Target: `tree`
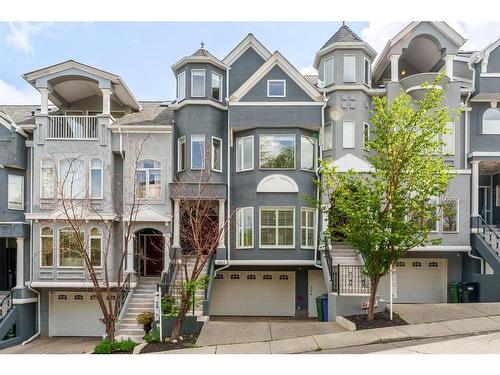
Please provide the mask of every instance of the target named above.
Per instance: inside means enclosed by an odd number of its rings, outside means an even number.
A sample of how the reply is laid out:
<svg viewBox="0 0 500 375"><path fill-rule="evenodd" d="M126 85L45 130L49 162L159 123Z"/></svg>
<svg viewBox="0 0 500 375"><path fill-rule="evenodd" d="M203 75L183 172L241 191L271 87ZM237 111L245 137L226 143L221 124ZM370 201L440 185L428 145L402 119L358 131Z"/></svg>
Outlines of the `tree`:
<svg viewBox="0 0 500 375"><path fill-rule="evenodd" d="M443 77L439 77L431 84L424 83L425 92L422 99L414 100L403 91L391 102L385 97L373 99L373 111L371 119L373 140L368 142L369 149L374 153L368 159L373 167L372 173L362 174L351 171L344 174L338 173L325 162L322 167L320 187L332 203L330 207L324 207L325 213L329 216L346 218L329 223L328 235L342 234L365 260L364 272L370 279L370 299L367 320L373 320L375 300L380 278L387 274L391 266L408 251L415 247L439 243L439 240L429 241L430 223L434 222L438 203L435 198L443 195L452 176L450 169L443 161L442 136L448 132L447 123L451 121L449 109L442 106L443 90L438 87Z"/></svg>

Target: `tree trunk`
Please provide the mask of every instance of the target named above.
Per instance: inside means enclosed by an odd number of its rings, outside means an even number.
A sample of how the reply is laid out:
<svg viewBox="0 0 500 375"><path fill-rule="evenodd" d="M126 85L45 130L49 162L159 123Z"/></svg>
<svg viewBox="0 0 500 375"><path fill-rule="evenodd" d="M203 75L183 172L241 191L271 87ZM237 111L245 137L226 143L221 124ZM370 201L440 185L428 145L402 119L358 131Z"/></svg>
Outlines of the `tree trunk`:
<svg viewBox="0 0 500 375"><path fill-rule="evenodd" d="M376 295L379 282L380 278L370 278L371 289L368 310L367 321L373 321L374 319L374 312L376 299Z"/></svg>
<svg viewBox="0 0 500 375"><path fill-rule="evenodd" d="M108 319L106 323L106 330L107 338L112 341L115 341L115 321L112 319Z"/></svg>
<svg viewBox="0 0 500 375"><path fill-rule="evenodd" d="M171 341L174 340L178 340L178 339L180 335L183 321L188 312L190 307L189 304L191 300L192 292L188 290L184 295L182 300L181 302L181 306L174 325L171 336Z"/></svg>

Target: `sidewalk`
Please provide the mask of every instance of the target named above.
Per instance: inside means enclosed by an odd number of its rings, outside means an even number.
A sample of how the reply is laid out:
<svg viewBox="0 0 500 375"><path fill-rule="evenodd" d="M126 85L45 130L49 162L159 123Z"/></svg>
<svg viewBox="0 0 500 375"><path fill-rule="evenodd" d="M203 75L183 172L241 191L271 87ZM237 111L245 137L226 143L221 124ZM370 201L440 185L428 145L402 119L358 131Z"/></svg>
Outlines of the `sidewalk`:
<svg viewBox="0 0 500 375"><path fill-rule="evenodd" d="M302 353L356 346L430 338L435 338L470 335L500 331L500 314L495 316L453 320L447 321L382 328L358 331L326 334L279 340L237 344L209 346L163 352L165 354L287 354Z"/></svg>

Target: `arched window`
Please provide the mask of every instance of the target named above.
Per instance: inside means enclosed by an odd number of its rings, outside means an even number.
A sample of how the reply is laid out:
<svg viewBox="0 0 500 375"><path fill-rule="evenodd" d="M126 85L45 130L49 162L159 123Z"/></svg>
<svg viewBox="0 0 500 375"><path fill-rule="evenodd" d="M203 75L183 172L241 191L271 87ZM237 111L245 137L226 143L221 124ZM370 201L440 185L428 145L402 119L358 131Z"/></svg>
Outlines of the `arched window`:
<svg viewBox="0 0 500 375"><path fill-rule="evenodd" d="M40 179L40 198L54 198L54 175L55 173L53 160L49 158L41 160Z"/></svg>
<svg viewBox="0 0 500 375"><path fill-rule="evenodd" d="M161 186L161 163L157 161L153 160L142 160L138 162L136 180L138 197L151 200L160 200Z"/></svg>
<svg viewBox="0 0 500 375"><path fill-rule="evenodd" d="M102 267L102 229L95 227L90 229L90 256L91 264L95 267Z"/></svg>
<svg viewBox="0 0 500 375"><path fill-rule="evenodd" d="M81 199L85 197L85 164L83 160L74 158L61 159L59 163L59 173L58 177L59 183L62 188L64 198L70 198Z"/></svg>
<svg viewBox="0 0 500 375"><path fill-rule="evenodd" d="M489 108L484 112L482 120L482 134L500 134L500 110L496 108Z"/></svg>
<svg viewBox="0 0 500 375"><path fill-rule="evenodd" d="M49 227L43 227L40 232L41 242L41 267L53 267L53 229Z"/></svg>
<svg viewBox="0 0 500 375"><path fill-rule="evenodd" d="M77 233L71 227L67 227L59 230L59 266L64 267L83 267L84 263L83 258L81 254L81 247L79 242L79 238L83 240L84 236L83 232Z"/></svg>
<svg viewBox="0 0 500 375"><path fill-rule="evenodd" d="M90 198L95 199L102 199L103 195L103 163L101 159L95 158L90 161Z"/></svg>

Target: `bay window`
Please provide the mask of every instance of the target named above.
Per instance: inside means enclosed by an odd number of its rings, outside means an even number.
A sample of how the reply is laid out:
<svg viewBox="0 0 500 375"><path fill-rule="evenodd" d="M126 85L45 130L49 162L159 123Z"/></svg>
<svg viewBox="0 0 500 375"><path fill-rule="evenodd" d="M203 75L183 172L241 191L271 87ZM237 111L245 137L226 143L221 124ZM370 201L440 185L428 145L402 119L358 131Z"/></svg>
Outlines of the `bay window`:
<svg viewBox="0 0 500 375"><path fill-rule="evenodd" d="M8 209L15 210L24 210L24 176L19 175L15 175L9 174L8 177Z"/></svg>
<svg viewBox="0 0 500 375"><path fill-rule="evenodd" d="M201 170L205 169L205 135L191 135L191 170Z"/></svg>
<svg viewBox="0 0 500 375"><path fill-rule="evenodd" d="M260 247L265 248L287 248L294 247L295 243L295 211L293 207L280 207L276 208L260 208L260 215L259 223L260 229Z"/></svg>
<svg viewBox="0 0 500 375"><path fill-rule="evenodd" d="M354 55L344 55L344 72L343 77L344 82L355 82L355 72L356 56Z"/></svg>
<svg viewBox="0 0 500 375"><path fill-rule="evenodd" d="M205 70L203 69L195 69L191 70L191 97L205 97Z"/></svg>
<svg viewBox="0 0 500 375"><path fill-rule="evenodd" d="M314 172L316 168L316 139L312 137L306 136L301 136L301 169L303 170L310 171Z"/></svg>
<svg viewBox="0 0 500 375"><path fill-rule="evenodd" d="M315 224L316 220L315 215L315 210L311 208L301 208L301 248L315 248Z"/></svg>
<svg viewBox="0 0 500 375"><path fill-rule="evenodd" d="M84 160L72 158L61 159L59 163L59 183L62 188L63 196L65 198L81 199L85 197L85 165Z"/></svg>
<svg viewBox="0 0 500 375"><path fill-rule="evenodd" d="M295 169L295 135L260 135L260 169Z"/></svg>
<svg viewBox="0 0 500 375"><path fill-rule="evenodd" d="M54 181L55 174L54 163L52 159L46 158L41 161L40 178L40 198L54 198L54 187L55 179Z"/></svg>
<svg viewBox="0 0 500 375"><path fill-rule="evenodd" d="M253 207L246 207L244 208L238 208L236 211L236 248L253 248L253 224L254 214Z"/></svg>
<svg viewBox="0 0 500 375"><path fill-rule="evenodd" d="M161 163L157 161L153 160L143 160L138 162L136 180L138 197L141 198L151 200L160 200L161 196Z"/></svg>
<svg viewBox="0 0 500 375"><path fill-rule="evenodd" d="M369 146L368 145L370 141L370 126L367 122L363 123L363 146L364 150L368 151L369 150Z"/></svg>
<svg viewBox="0 0 500 375"><path fill-rule="evenodd" d="M254 166L254 136L246 136L248 137L237 138L236 143L236 171L239 172L244 171L253 170Z"/></svg>
<svg viewBox="0 0 500 375"><path fill-rule="evenodd" d="M84 235L82 231L78 233L71 228L67 227L59 230L59 266L64 267L83 267L84 261L80 251L81 251L80 241L84 241Z"/></svg>
<svg viewBox="0 0 500 375"><path fill-rule="evenodd" d="M211 91L211 95L212 99L214 99L218 101L222 101L222 81L223 83L222 77L220 74L213 72L212 75Z"/></svg>
<svg viewBox="0 0 500 375"><path fill-rule="evenodd" d="M371 82L371 65L369 60L365 58L364 61L364 84L367 86L369 86Z"/></svg>

